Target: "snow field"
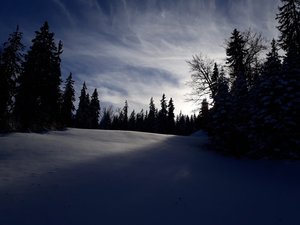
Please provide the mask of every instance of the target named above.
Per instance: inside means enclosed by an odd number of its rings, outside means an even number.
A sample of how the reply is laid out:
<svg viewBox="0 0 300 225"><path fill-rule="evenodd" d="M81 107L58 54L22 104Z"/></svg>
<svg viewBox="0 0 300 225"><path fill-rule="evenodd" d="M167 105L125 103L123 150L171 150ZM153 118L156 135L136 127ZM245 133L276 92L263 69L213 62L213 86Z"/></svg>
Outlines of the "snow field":
<svg viewBox="0 0 300 225"><path fill-rule="evenodd" d="M34 225L111 224L136 224L140 225L155 224L172 225L180 224L227 225L278 224L295 225L300 224L299 208L300 196L300 162L258 160L260 161L242 160L222 156L205 149L207 138L203 132L189 137L184 137L133 132L70 129L66 131L58 131L45 134L28 134L18 133L0 136L0 225L28 224Z"/></svg>

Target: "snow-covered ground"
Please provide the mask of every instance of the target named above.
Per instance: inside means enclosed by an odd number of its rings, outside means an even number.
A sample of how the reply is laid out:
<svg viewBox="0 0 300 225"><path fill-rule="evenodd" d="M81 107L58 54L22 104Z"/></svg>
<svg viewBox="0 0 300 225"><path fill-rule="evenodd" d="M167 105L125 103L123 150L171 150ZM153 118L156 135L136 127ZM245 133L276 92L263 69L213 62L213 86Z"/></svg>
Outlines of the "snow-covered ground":
<svg viewBox="0 0 300 225"><path fill-rule="evenodd" d="M63 132L52 132L45 134L26 134L18 133L0 136L0 225L119 225L123 224L138 225L184 225L269 225L273 224L300 225L300 162L258 160L260 161L242 160L222 156L204 149L208 138L202 133L187 137L130 132L70 129Z"/></svg>

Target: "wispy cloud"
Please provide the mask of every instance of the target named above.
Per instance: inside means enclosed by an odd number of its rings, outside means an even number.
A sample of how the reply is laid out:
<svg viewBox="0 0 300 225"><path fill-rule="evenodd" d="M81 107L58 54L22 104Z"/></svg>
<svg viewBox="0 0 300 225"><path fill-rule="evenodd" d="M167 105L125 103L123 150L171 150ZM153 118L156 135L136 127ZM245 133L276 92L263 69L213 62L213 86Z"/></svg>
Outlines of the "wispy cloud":
<svg viewBox="0 0 300 225"><path fill-rule="evenodd" d="M75 26L75 21L69 10L67 9L64 3L60 0L51 0L59 7L63 14L67 19L72 26Z"/></svg>
<svg viewBox="0 0 300 225"><path fill-rule="evenodd" d="M63 67L64 75L71 71L76 79L78 94L83 81L87 81L90 90L97 87L103 101L122 107L126 98L134 109L139 110L143 107L147 107L150 97L154 97L158 103L162 93L175 99L177 111L181 110L188 114L195 106L185 102L185 94L190 91L184 84L190 78L189 70L186 60L190 59L193 55L201 52L220 61L225 59L224 39L228 38L234 28L244 30L250 27L255 31L260 32L269 39L277 35L275 16L279 0L272 1L268 0L242 0L238 1L228 0L147 0L143 1L135 0L76 0L72 1L64 0L52 0L60 10L61 15L55 15L58 19L66 18L69 25L52 24L54 33L59 26L60 28L56 36L64 41ZM47 16L52 18L53 14Z"/></svg>

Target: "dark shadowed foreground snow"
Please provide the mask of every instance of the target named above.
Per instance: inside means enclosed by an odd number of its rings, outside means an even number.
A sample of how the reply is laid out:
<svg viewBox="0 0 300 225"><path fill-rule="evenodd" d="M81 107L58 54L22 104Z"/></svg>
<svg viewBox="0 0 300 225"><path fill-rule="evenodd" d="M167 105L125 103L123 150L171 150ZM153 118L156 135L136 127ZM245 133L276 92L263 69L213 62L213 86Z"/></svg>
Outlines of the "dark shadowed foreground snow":
<svg viewBox="0 0 300 225"><path fill-rule="evenodd" d="M52 132L48 134L13 134L0 136L0 225L106 225L110 224L165 225L187 224L208 225L269 225L277 224L296 225L300 224L300 162L276 161L261 161L239 160L222 156L206 150L204 145L207 140L204 134L199 133L190 137L182 137L130 132L69 129L64 132Z"/></svg>

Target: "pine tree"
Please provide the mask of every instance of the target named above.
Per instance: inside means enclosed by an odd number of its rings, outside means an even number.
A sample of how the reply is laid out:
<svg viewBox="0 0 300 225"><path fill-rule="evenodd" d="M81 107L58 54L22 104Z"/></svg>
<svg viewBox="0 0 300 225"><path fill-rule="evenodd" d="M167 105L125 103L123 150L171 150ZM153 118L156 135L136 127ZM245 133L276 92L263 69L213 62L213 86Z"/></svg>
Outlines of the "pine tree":
<svg viewBox="0 0 300 225"><path fill-rule="evenodd" d="M72 78L72 73L70 73L67 79L66 79L64 92L62 98L63 103L62 104L62 118L63 124L64 124L69 127L72 127L74 124L74 117L73 113L75 109L74 103L75 99L75 91L73 85L74 87L74 81Z"/></svg>
<svg viewBox="0 0 300 225"><path fill-rule="evenodd" d="M147 118L146 117L147 123L146 121L147 125L147 131L154 132L157 130L156 119L156 110L153 98L151 97L149 105L149 112Z"/></svg>
<svg viewBox="0 0 300 225"><path fill-rule="evenodd" d="M232 142L235 144L231 148L238 151L242 149L243 151L247 151L248 143L247 138L248 134L247 127L249 119L249 115L248 110L249 99L246 74L245 59L247 52L245 48L245 41L239 31L235 29L233 32L231 37L227 44L228 45L226 49L227 60L226 62L230 70L231 79L233 80L231 90L230 111L229 113L233 115L228 122L232 125L231 128L230 135L232 139L228 142ZM241 154L243 152L236 152L237 154ZM241 145L244 148L240 148Z"/></svg>
<svg viewBox="0 0 300 225"><path fill-rule="evenodd" d="M11 120L14 102L14 99L16 91L16 84L19 77L22 71L23 54L24 46L21 42L23 34L19 31L19 27L17 27L16 31L12 33L9 37L7 42L3 44L3 49L1 53L0 62L0 130L7 130L12 128L12 124L8 124Z"/></svg>
<svg viewBox="0 0 300 225"><path fill-rule="evenodd" d="M279 12L276 17L277 21L278 19L279 26L277 27L280 32L279 42L283 50L286 51L288 60L291 56L292 58L299 57L300 55L300 4L299 0L281 0L281 1L283 5L279 7Z"/></svg>
<svg viewBox="0 0 300 225"><path fill-rule="evenodd" d="M168 122L167 117L168 112L167 109L166 97L164 93L162 96L161 102L160 100L161 104L161 108L159 112L158 111L158 116L159 132L162 133L166 133L167 131L167 126Z"/></svg>
<svg viewBox="0 0 300 225"><path fill-rule="evenodd" d="M225 138L224 136L228 132L228 128L231 127L230 122L233 120L230 117L231 111L230 113L231 105L231 100L230 96L229 91L228 79L225 77L225 73L223 69L221 69L221 70L218 74L218 76L216 86L216 93L213 99L214 102L213 107L210 112L210 118L209 125L204 128L206 128L216 136L220 137ZM202 121L202 126L204 125Z"/></svg>
<svg viewBox="0 0 300 225"><path fill-rule="evenodd" d="M300 158L300 141L299 143L300 135L299 127L300 121L300 4L299 0L281 0L283 5L279 8L279 12L276 18L279 24L278 28L280 32L279 44L286 53L284 60L282 74L278 81L281 88L284 92L280 99L283 104L280 111L280 116L284 119L284 123L281 132L285 134L286 140L281 149L290 149L290 152L294 149L297 153L292 154L297 154Z"/></svg>
<svg viewBox="0 0 300 225"><path fill-rule="evenodd" d="M16 100L16 111L20 119L21 127L31 129L58 128L61 95L60 88L61 80L60 61L60 56L62 52L62 43L60 42L57 47L54 41L54 33L50 32L48 23L46 21L38 32L36 30L36 35L32 42L33 43L25 57L24 70L20 78L20 84Z"/></svg>
<svg viewBox="0 0 300 225"><path fill-rule="evenodd" d="M79 98L79 104L77 110L75 119L76 119L75 123L77 128L90 128L90 102L89 95L87 92L87 88L85 82L84 82L81 90L81 94Z"/></svg>
<svg viewBox="0 0 300 225"><path fill-rule="evenodd" d="M112 118L113 112L112 107L107 108L109 109L105 108L103 114L103 115L100 122L100 128L103 129L111 129L112 127Z"/></svg>
<svg viewBox="0 0 300 225"><path fill-rule="evenodd" d="M121 124L122 124L121 127L123 130L127 130L128 128L128 103L126 99L125 104L122 111Z"/></svg>
<svg viewBox="0 0 300 225"><path fill-rule="evenodd" d="M264 75L271 75L275 73L280 73L282 68L282 66L280 58L278 51L277 43L275 39L273 39L271 43L271 51L268 53L267 54L266 61L264 65L263 71Z"/></svg>
<svg viewBox="0 0 300 225"><path fill-rule="evenodd" d="M183 135L189 135L193 132L192 127L192 122L188 114L187 116L186 114L185 119L185 134Z"/></svg>
<svg viewBox="0 0 300 225"><path fill-rule="evenodd" d="M201 106L201 113L202 117L207 117L209 113L209 106L208 108L209 105L207 101L207 99L203 99Z"/></svg>
<svg viewBox="0 0 300 225"><path fill-rule="evenodd" d="M279 147L278 144L278 140L281 140L280 136L282 135L280 127L285 123L281 114L281 108L285 106L281 102L283 99L285 91L281 86L282 67L278 52L276 41L273 38L271 45L271 51L267 55L266 61L264 65L263 72L259 80L250 93L252 103L249 108L251 114L251 118L249 122L249 126L252 132L249 136L252 140L252 148L254 153L257 154L263 155L266 150L270 152Z"/></svg>
<svg viewBox="0 0 300 225"><path fill-rule="evenodd" d="M123 112L120 112L118 116L117 114L113 115L112 124L111 128L114 130L120 130L121 128L121 124L120 120L121 114Z"/></svg>
<svg viewBox="0 0 300 225"><path fill-rule="evenodd" d="M135 111L134 109L130 115L128 125L128 129L130 130L134 130L132 131L136 130L136 116Z"/></svg>
<svg viewBox="0 0 300 225"><path fill-rule="evenodd" d="M100 108L100 102L98 98L98 94L97 89L95 89L92 95L90 105L90 114L91 128L95 129L98 128L99 128L99 124Z"/></svg>
<svg viewBox="0 0 300 225"><path fill-rule="evenodd" d="M175 133L175 116L174 112L175 108L174 105L173 100L171 97L168 104L167 121L167 132L170 133Z"/></svg>
<svg viewBox="0 0 300 225"><path fill-rule="evenodd" d="M245 46L246 43L242 36L238 30L234 29L234 30L231 37L227 44L228 45L226 49L227 60L226 62L230 70L230 74L233 81L232 87L232 91L234 95L241 97L247 95L247 89L246 70L244 61L246 53Z"/></svg>
<svg viewBox="0 0 300 225"><path fill-rule="evenodd" d="M145 119L144 110L142 109L138 114L137 112L136 119L136 129L139 131L147 131L146 127L145 126L145 122L146 124ZM147 114L146 117L147 119Z"/></svg>
<svg viewBox="0 0 300 225"><path fill-rule="evenodd" d="M176 118L176 134L181 135L186 135L186 117L183 115L181 111L180 112L179 114Z"/></svg>
<svg viewBox="0 0 300 225"><path fill-rule="evenodd" d="M218 66L215 62L213 72L211 79L212 81L212 88L211 93L213 99L214 97L217 93L218 89L218 85L217 85L219 77L219 71Z"/></svg>

